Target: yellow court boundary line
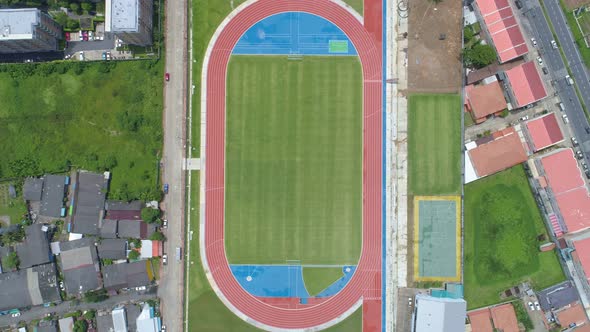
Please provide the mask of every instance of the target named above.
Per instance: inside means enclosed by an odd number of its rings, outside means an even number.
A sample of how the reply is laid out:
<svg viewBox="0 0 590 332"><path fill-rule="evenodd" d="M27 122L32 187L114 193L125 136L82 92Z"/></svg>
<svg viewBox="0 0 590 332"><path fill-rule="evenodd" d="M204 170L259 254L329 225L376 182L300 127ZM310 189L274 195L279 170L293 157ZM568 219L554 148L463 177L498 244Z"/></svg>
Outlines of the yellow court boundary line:
<svg viewBox="0 0 590 332"><path fill-rule="evenodd" d="M461 211L461 196L415 196L413 201L414 207L414 245L413 243L414 257L413 261L414 267L414 277L415 281L444 281L461 282ZM456 273L455 277L419 277L419 231L420 230L419 223L419 201L454 201L456 208L456 262Z"/></svg>

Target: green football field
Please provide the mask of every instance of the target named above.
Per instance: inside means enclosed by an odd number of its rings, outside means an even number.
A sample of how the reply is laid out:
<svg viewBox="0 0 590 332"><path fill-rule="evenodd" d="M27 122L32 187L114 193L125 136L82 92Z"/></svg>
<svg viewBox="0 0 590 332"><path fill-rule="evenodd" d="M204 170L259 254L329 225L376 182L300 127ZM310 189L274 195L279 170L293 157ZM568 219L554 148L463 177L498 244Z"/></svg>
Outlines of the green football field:
<svg viewBox="0 0 590 332"><path fill-rule="evenodd" d="M303 264L356 264L359 258L361 245L362 191L362 74L358 57L305 57L301 60L289 60L284 56L233 56L230 61L228 73L226 132L226 192L225 223L226 245L229 262L233 264L282 264L296 260Z"/></svg>
<svg viewBox="0 0 590 332"><path fill-rule="evenodd" d="M460 193L461 185L461 114L462 110L460 96L448 94L416 94L409 96L408 107L408 159L409 181L409 193L415 195L451 195Z"/></svg>

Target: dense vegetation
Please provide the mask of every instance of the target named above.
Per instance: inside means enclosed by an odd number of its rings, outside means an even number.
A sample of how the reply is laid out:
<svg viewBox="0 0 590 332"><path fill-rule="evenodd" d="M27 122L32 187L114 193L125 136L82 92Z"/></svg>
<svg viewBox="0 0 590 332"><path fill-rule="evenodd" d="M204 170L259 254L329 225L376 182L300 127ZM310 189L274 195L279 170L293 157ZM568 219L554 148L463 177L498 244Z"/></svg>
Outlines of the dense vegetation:
<svg viewBox="0 0 590 332"><path fill-rule="evenodd" d="M0 98L3 102L0 112L0 173L0 179L16 179L48 173L64 172L73 167L94 171L112 171L110 198L127 200L136 198L147 199L157 199L160 195L157 182L158 162L162 139L161 121L162 103L162 65L156 61L116 62L93 63L75 62L5 65L0 66Z"/></svg>
<svg viewBox="0 0 590 332"><path fill-rule="evenodd" d="M465 298L470 308L501 302L499 293L524 281L530 281L535 289L542 289L563 280L564 276L555 252L540 252L538 247L547 241L546 229L529 187L527 179L522 166L517 166L505 171L469 184L465 186L464 257Z"/></svg>

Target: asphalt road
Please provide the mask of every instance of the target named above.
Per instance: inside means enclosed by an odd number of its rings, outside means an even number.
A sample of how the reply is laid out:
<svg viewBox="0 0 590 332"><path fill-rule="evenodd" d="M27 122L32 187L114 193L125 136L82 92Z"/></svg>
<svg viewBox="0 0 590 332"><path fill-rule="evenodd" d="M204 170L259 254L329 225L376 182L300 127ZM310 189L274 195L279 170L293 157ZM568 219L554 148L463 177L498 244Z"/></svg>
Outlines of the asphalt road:
<svg viewBox="0 0 590 332"><path fill-rule="evenodd" d="M547 21L539 4L538 0L529 0L524 2L525 7L523 10L525 15L529 21L538 44L536 48L543 60L545 65L549 70L552 79L550 83L553 85L561 101L565 107L565 112L569 120L569 124L572 129L575 136L580 144L580 148L585 152L585 157L590 163L590 133L586 132L586 128L590 128L589 124L581 104L575 92L575 87L567 84L565 77L568 73L564 62L558 49L552 48L551 43L553 36ZM569 58L568 54L577 54L577 50L570 35L569 37L564 36L559 38L559 43L563 48L572 69L577 68L578 73L574 72L576 83L584 95L584 99L588 99L587 105L590 105L590 85L587 78L580 78L586 75L583 63L578 62L579 66L573 66L574 62ZM544 2L547 5L556 0L548 0ZM574 51L567 46L568 42L568 38ZM562 32L570 33L566 28L562 28Z"/></svg>
<svg viewBox="0 0 590 332"><path fill-rule="evenodd" d="M164 199L162 207L168 220L168 227L165 234L167 239L164 244L164 253L168 255L168 263L162 270L158 294L162 301L161 309L163 322L169 331L183 331L183 288L184 282L183 261L178 262L175 258L175 247L181 247L184 255L184 177L182 167L185 148L185 129L187 66L187 0L166 1L165 39L166 38L165 70L170 76L170 81L164 83L164 111L163 116L164 136L163 165L163 182L169 184L169 192Z"/></svg>
<svg viewBox="0 0 590 332"><path fill-rule="evenodd" d="M26 311L21 311L21 316L14 318L9 315L0 316L0 326L8 326L16 324L22 321L26 321L29 322L35 319L42 319L46 315L51 313L60 317L65 314L79 310L81 311L90 310L111 309L118 305L133 302L145 301L151 299L156 299L154 292L153 293L151 290L143 293L131 292L124 294L111 297L102 302L95 303L91 303L68 301L63 302L55 306L49 307L38 306Z"/></svg>

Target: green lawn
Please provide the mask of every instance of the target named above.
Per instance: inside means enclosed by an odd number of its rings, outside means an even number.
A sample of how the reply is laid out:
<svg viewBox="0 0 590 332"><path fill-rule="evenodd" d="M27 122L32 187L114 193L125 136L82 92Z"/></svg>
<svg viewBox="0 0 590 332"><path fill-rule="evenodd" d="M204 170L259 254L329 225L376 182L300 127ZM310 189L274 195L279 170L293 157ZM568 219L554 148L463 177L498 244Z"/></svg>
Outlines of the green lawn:
<svg viewBox="0 0 590 332"><path fill-rule="evenodd" d="M345 0L343 1L352 7L362 16L363 14L363 4L364 0Z"/></svg>
<svg viewBox="0 0 590 332"><path fill-rule="evenodd" d="M284 56L232 56L228 73L226 172L226 204L225 233L229 262L236 264L283 264L288 260L299 260L303 264L357 264L361 244L362 164L362 76L358 57L307 57L298 61L289 60Z"/></svg>
<svg viewBox="0 0 590 332"><path fill-rule="evenodd" d="M341 267L303 267L303 279L305 284L305 288L312 297L318 294L344 275Z"/></svg>
<svg viewBox="0 0 590 332"><path fill-rule="evenodd" d="M547 234L543 221L530 190L528 182L522 166L516 166L512 168L469 184L465 186L464 249L464 273L465 295L469 309L501 302L499 292L526 280L530 281L535 289L542 289L565 279L555 252L540 252L537 247L545 241L538 241L537 236Z"/></svg>
<svg viewBox="0 0 590 332"><path fill-rule="evenodd" d="M21 194L22 190L16 182L12 183L17 191L17 198L11 198L9 194L9 190L10 182L5 183L0 183L0 216L8 216L10 219L10 224L15 224L21 221L24 214L26 214L27 210L26 206ZM5 218L0 218L0 227L5 227L7 226Z"/></svg>
<svg viewBox="0 0 590 332"><path fill-rule="evenodd" d="M461 114L462 110L460 97L456 95L442 94L414 94L409 96L408 107L409 112L408 121L408 159L409 181L409 193L415 195L432 195L459 194L461 187Z"/></svg>
<svg viewBox="0 0 590 332"><path fill-rule="evenodd" d="M42 174L46 172L64 172L68 165L94 171L112 170L110 197L126 199L143 197L142 193L156 189L157 167L162 141L162 62L139 61L135 62L85 63L55 63L8 65L0 66L0 143L0 178L11 178Z"/></svg>

